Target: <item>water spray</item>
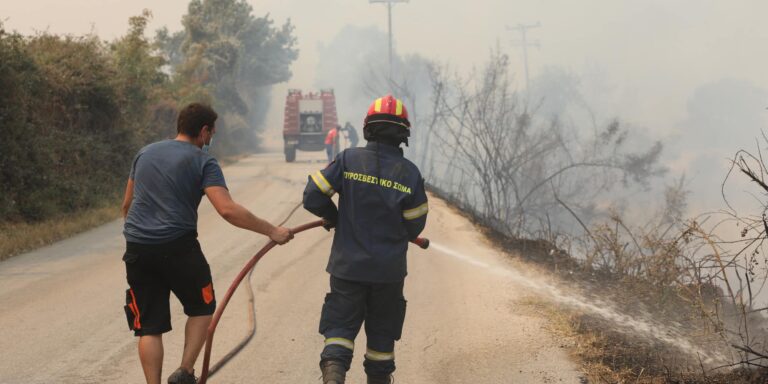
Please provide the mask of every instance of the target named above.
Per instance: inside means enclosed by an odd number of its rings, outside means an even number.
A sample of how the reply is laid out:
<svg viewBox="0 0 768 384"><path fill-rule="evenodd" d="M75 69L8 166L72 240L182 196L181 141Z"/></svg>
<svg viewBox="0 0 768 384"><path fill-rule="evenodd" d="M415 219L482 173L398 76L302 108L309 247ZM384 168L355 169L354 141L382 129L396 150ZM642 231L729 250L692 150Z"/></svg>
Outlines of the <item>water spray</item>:
<svg viewBox="0 0 768 384"><path fill-rule="evenodd" d="M441 253L463 262L486 270L491 273L508 279L521 286L532 289L538 294L546 297L555 302L576 308L596 315L616 325L622 330L649 337L680 349L693 357L700 358L703 364L727 364L731 359L719 352L710 350L705 351L693 344L675 329L651 320L624 314L605 301L593 299L589 299L575 293L566 293L556 286L541 279L525 275L504 265L494 265L478 260L440 244L432 242L431 247Z"/></svg>

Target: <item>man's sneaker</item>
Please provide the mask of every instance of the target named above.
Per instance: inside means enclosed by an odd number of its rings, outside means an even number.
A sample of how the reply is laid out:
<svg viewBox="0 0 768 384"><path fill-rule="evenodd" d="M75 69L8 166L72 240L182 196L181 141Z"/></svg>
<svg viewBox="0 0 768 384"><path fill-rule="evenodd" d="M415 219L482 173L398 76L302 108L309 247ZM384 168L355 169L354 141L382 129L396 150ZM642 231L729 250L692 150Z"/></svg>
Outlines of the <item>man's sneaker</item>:
<svg viewBox="0 0 768 384"><path fill-rule="evenodd" d="M198 379L194 375L194 369L191 373L182 368L179 368L169 376L168 380L168 384L198 384Z"/></svg>

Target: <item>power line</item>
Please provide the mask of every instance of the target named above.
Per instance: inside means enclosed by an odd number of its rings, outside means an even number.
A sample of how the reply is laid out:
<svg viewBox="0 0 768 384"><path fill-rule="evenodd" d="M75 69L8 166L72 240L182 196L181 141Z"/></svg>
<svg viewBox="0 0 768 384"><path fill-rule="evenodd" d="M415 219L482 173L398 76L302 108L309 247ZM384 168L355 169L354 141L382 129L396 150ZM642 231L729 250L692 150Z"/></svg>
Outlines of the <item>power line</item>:
<svg viewBox="0 0 768 384"><path fill-rule="evenodd" d="M393 48L392 20L392 8L394 4L399 3L406 3L410 0L369 0L369 3L386 3L387 7L388 15L388 26L389 48L389 57L388 55L389 69L388 80L389 86L391 89L392 79Z"/></svg>
<svg viewBox="0 0 768 384"><path fill-rule="evenodd" d="M519 24L515 26L507 26L507 30L520 33L521 39L513 41L512 45L522 47L523 53L524 68L526 81L526 95L529 96L529 82L530 84L528 61L528 47L540 47L539 41L528 41L528 30L541 27L541 25L538 21L536 24Z"/></svg>

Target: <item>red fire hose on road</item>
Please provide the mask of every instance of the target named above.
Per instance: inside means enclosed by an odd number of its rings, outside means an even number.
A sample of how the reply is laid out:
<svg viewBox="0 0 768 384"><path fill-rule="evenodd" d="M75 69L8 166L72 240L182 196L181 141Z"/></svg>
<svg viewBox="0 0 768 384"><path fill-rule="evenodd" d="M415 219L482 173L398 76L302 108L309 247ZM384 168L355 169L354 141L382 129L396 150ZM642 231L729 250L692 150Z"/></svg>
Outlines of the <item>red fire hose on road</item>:
<svg viewBox="0 0 768 384"><path fill-rule="evenodd" d="M245 277L262 257L278 244L273 241L269 241L258 253L254 255L237 276L230 286L223 299L217 308L212 318L211 323L208 328L208 333L205 348L203 366L199 384L205 384L208 377L212 375L222 366L224 361L220 361L209 373L210 360L214 334L218 323L228 303L236 290ZM324 224L323 220L317 220L291 229L292 234L297 234L306 230L321 226ZM429 240L425 238L417 238L411 242L425 250L429 247ZM241 349L237 348L221 360L227 360L235 355Z"/></svg>

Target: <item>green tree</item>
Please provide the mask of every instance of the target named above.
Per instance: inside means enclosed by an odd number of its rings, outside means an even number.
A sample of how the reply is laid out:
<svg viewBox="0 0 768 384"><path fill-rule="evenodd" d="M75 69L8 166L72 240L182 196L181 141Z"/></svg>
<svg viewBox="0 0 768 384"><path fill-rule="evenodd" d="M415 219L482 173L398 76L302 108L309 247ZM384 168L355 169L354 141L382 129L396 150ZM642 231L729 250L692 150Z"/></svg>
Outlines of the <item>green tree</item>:
<svg viewBox="0 0 768 384"><path fill-rule="evenodd" d="M152 15L150 11L144 10L141 15L130 17L128 34L110 44L111 56L114 63L116 74L114 81L116 88L121 91L122 115L126 124L132 129L137 129L136 137L141 144L169 136L173 127L172 122L167 120L168 110L176 107L174 96L169 90L169 77L162 70L166 62L145 36L146 27Z"/></svg>
<svg viewBox="0 0 768 384"><path fill-rule="evenodd" d="M272 85L288 80L291 76L290 65L297 57L296 42L290 20L280 27L275 27L269 16L253 17L252 7L244 0L194 0L189 3L188 12L183 18L184 31L171 34L166 30L157 31L156 42L172 65L177 92L184 102L196 99L210 100L222 114L215 150L225 154L236 153L253 149L258 143L255 133L262 128L264 113L267 107Z"/></svg>

